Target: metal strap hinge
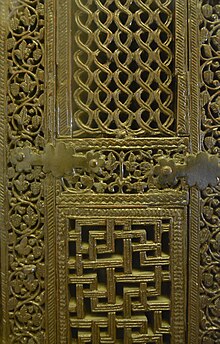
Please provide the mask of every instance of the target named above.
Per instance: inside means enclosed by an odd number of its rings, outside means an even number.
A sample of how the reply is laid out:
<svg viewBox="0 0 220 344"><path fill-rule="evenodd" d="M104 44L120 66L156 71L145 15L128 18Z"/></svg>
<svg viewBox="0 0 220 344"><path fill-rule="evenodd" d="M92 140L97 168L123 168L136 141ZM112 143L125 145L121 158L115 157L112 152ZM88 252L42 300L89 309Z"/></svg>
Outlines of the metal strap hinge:
<svg viewBox="0 0 220 344"><path fill-rule="evenodd" d="M44 173L51 173L55 177L62 177L74 173L74 170L79 169L83 170L85 172L99 174L105 169L106 159L104 154L94 150L76 153L74 147L70 144L62 142L57 142L55 145L48 143L45 148L41 153L35 151L30 147L17 147L12 151L10 159L13 166L15 166L17 172L30 171L31 167L35 165L42 165ZM220 174L220 166L218 157L205 152L200 152L196 154L190 154L185 157L185 162L180 164L179 162L174 159L168 159L164 157L158 158L158 162L148 173L156 178L157 178L159 185L164 188L167 187L171 187L177 184L180 178L184 178L189 186L196 186L201 190L205 188L209 185L214 186L218 185Z"/></svg>

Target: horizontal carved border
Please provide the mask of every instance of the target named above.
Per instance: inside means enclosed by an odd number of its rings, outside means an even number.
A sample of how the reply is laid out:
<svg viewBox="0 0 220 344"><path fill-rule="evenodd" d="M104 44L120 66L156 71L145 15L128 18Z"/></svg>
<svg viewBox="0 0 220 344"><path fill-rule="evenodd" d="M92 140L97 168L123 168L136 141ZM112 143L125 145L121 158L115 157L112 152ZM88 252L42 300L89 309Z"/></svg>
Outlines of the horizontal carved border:
<svg viewBox="0 0 220 344"><path fill-rule="evenodd" d="M188 204L188 191L179 191L175 190L171 192L163 192L165 191L157 192L150 192L146 195L140 194L142 195L90 195L92 194L75 195L68 193L62 193L57 196L57 203L59 206L72 205L82 206L82 207L86 206L95 208L99 206L101 208L106 206L113 207L116 205L119 207L127 206L129 207L140 208L146 205L146 207L156 205L161 205L169 207ZM59 185L57 185L58 190Z"/></svg>
<svg viewBox="0 0 220 344"><path fill-rule="evenodd" d="M80 151L89 149L112 148L116 148L114 149L121 148L152 148L156 147L159 148L166 147L171 149L182 146L189 149L189 137L173 137L171 138L146 138L142 139L138 138L114 139L111 138L107 139L91 139L93 138L87 139L71 139L65 138L66 143L71 143L77 150L77 147ZM59 138L55 141L59 142L64 140Z"/></svg>

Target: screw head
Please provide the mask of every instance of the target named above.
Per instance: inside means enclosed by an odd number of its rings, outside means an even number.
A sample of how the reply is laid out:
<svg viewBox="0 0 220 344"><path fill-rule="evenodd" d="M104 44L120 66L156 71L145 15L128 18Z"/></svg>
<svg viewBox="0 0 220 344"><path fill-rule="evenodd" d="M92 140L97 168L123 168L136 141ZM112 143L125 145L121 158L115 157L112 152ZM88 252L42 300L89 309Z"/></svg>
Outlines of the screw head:
<svg viewBox="0 0 220 344"><path fill-rule="evenodd" d="M162 169L162 173L164 176L168 176L172 174L173 172L172 168L169 166L163 166Z"/></svg>
<svg viewBox="0 0 220 344"><path fill-rule="evenodd" d="M98 161L95 159L91 159L89 163L89 166L92 168L94 168L98 166Z"/></svg>
<svg viewBox="0 0 220 344"><path fill-rule="evenodd" d="M17 161L21 162L22 161L23 161L25 156L24 155L23 153L19 153L17 156Z"/></svg>

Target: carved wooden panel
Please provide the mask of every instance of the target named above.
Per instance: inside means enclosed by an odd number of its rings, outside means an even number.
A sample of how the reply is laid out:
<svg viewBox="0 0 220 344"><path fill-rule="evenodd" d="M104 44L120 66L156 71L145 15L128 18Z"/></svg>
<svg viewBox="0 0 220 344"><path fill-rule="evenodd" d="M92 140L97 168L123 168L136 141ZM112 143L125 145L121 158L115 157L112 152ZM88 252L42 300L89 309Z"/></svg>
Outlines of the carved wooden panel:
<svg viewBox="0 0 220 344"><path fill-rule="evenodd" d="M72 4L75 15L72 21L73 29L76 33L73 37L73 46L72 50L73 60L73 136L110 135L118 136L127 134L136 135L173 135L175 128L175 118L173 102L173 92L171 88L174 68L172 47L174 43L173 24L173 1L160 2L160 1L139 2L131 1L92 1L88 4L77 1Z"/></svg>
<svg viewBox="0 0 220 344"><path fill-rule="evenodd" d="M97 165L95 169L86 171L80 168L75 170L75 173L64 177L62 181L62 191L78 194L84 193L107 194L134 194L147 193L151 190L160 187L157 176L154 173L154 168L158 165L161 158L174 159L178 161L182 161L188 149L188 139L178 139L160 141L152 139L147 142L143 140L132 139L128 140L123 140L121 143L113 139L103 140L99 140L89 141L86 145L85 141L74 140L74 147L79 150L85 152L86 156L88 160L97 159ZM184 182L175 184L175 189L184 190ZM100 169L102 163L105 165Z"/></svg>
<svg viewBox="0 0 220 344"><path fill-rule="evenodd" d="M75 207L75 209L60 209L58 217L58 235L60 244L58 246L58 264L60 331L59 343L65 343L68 336L72 339L73 343L87 342L98 343L130 343L161 343L171 343L171 335L173 343L181 343L185 341L185 266L185 235L184 212L180 210L138 209L88 209ZM68 320L69 327L64 326Z"/></svg>
<svg viewBox="0 0 220 344"><path fill-rule="evenodd" d="M110 1L96 0L88 2L80 1L66 1L62 2L58 0L58 43L60 48L58 52L58 79L59 91L58 98L59 110L57 114L58 118L58 137L99 137L154 136L175 136L176 131L183 133L187 133L186 112L186 46L187 42L186 29L186 14L187 6L184 6L185 1L158 1Z"/></svg>
<svg viewBox="0 0 220 344"><path fill-rule="evenodd" d="M0 0L0 84L1 88L0 101L0 207L1 211L0 340L3 344L135 343L164 344L218 344L220 340L220 282L219 186L209 186L200 192L199 183L190 183L188 175L179 173L180 179L176 179L177 166L186 166L191 157L207 156L204 167L212 161L219 167L219 112L220 6L216 0L133 0ZM77 162L75 166L69 165L69 160ZM201 150L209 154L198 155Z"/></svg>
<svg viewBox="0 0 220 344"><path fill-rule="evenodd" d="M5 15L3 26L4 40L6 44L1 52L1 56L5 58L2 68L2 103L7 103L6 113L1 107L3 138L3 144L8 146L3 156L7 156L7 164L4 168L4 182L7 187L7 195L5 199L4 209L7 217L4 218L7 231L2 235L3 251L2 259L3 263L1 294L2 292L3 342L18 343L24 342L41 343L45 341L45 252L44 229L44 189L42 167L33 167L20 173L14 169L14 161L21 161L21 150L31 146L41 151L44 146L44 138L43 123L45 111L45 44L45 14L44 1L21 1L1 2L1 16ZM4 116L7 112L7 125L4 121Z"/></svg>

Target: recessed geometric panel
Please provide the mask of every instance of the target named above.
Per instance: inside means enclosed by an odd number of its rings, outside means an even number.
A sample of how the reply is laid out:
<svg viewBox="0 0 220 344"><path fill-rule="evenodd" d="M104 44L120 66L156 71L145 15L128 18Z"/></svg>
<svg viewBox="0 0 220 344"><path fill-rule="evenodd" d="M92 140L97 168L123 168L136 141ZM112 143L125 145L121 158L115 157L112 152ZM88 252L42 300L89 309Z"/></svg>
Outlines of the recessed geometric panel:
<svg viewBox="0 0 220 344"><path fill-rule="evenodd" d="M72 87L73 137L111 136L118 137L123 137L127 135L138 135L145 136L160 135L165 136L174 134L175 128L173 85L174 65L173 60L174 31L173 27L174 5L172 0L164 1L160 0L138 1L122 0L100 0L82 1L74 0L72 6L72 28L74 33L72 47L72 62L73 80Z"/></svg>
<svg viewBox="0 0 220 344"><path fill-rule="evenodd" d="M69 253L68 264L69 272L68 276L69 294L69 321L73 343L170 343L171 313L171 282L170 259L170 234L171 224L169 219L161 220L154 220L124 219L69 219Z"/></svg>

